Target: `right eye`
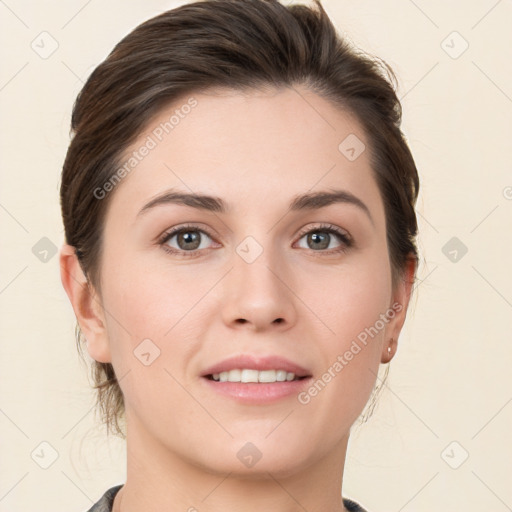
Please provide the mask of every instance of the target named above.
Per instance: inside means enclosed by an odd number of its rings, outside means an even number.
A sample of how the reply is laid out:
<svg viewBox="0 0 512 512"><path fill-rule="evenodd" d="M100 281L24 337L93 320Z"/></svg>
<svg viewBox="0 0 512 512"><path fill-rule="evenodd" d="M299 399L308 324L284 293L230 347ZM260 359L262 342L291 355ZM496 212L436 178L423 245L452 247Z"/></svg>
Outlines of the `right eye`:
<svg viewBox="0 0 512 512"><path fill-rule="evenodd" d="M177 228L173 228L165 233L162 237L159 242L164 250L172 254L179 254L180 256L189 257L197 256L197 252L208 249L208 240L212 241L212 237L204 230L200 229L196 226L182 226Z"/></svg>

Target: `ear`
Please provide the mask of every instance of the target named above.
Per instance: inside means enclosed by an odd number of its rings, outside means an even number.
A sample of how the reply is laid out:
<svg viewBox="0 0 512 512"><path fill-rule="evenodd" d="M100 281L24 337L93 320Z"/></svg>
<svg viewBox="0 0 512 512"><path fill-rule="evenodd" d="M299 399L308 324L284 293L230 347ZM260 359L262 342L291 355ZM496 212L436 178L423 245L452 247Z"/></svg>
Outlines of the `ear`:
<svg viewBox="0 0 512 512"><path fill-rule="evenodd" d="M413 286L417 262L416 257L412 256L407 260L403 274L393 291L390 309L395 312L386 329L386 338L383 344L381 358L381 363L389 363L394 356L397 350L398 338L404 324Z"/></svg>
<svg viewBox="0 0 512 512"><path fill-rule="evenodd" d="M64 243L59 254L61 281L74 310L76 318L87 341L87 347L90 357L99 362L111 362L111 357L103 308L99 296L88 281L81 267L74 247Z"/></svg>

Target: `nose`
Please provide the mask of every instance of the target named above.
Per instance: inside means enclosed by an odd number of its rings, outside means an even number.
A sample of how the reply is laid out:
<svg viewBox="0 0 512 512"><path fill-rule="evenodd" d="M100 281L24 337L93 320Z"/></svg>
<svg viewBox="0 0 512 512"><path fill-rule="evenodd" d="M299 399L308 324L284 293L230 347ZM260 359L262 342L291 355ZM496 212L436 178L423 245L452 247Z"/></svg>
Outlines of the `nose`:
<svg viewBox="0 0 512 512"><path fill-rule="evenodd" d="M268 330L287 330L295 324L297 317L296 303L297 299L292 291L290 272L285 267L284 262L279 263L272 258L269 251L265 251L254 261L249 263L237 254L233 255L233 267L226 277L224 285L222 301L222 314L225 324L231 328L240 329L248 329L258 332Z"/></svg>

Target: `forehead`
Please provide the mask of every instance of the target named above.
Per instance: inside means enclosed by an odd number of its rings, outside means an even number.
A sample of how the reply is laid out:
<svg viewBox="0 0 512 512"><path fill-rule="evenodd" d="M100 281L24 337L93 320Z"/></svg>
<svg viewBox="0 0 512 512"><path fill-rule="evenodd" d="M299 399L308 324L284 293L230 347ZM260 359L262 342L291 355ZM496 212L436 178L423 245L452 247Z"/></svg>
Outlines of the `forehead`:
<svg viewBox="0 0 512 512"><path fill-rule="evenodd" d="M123 156L121 163L128 172L117 186L110 208L121 202L132 206L134 211L127 214L135 216L148 200L170 188L219 196L241 213L255 208L261 211L262 201L269 198L276 209L287 203L292 196L317 189L344 188L379 207L380 198L370 165L369 146L362 128L356 118L305 88L294 87L264 91L254 90L243 92L220 89L184 96L163 109L153 118Z"/></svg>

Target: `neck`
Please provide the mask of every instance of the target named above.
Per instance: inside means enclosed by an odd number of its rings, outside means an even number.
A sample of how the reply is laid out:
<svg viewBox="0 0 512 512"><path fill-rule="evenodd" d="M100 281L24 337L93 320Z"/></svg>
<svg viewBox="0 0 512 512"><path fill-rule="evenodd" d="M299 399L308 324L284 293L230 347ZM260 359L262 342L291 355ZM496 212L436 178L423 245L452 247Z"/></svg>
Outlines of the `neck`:
<svg viewBox="0 0 512 512"><path fill-rule="evenodd" d="M171 451L149 435L133 419L127 417L127 480L115 497L113 512L158 512L163 511L212 512L220 510L231 512L250 509L271 512L346 512L342 499L341 488L348 436L326 455L313 461L298 463L294 470L259 471L248 474L239 473L236 465L232 471L220 473L213 468L204 467Z"/></svg>

